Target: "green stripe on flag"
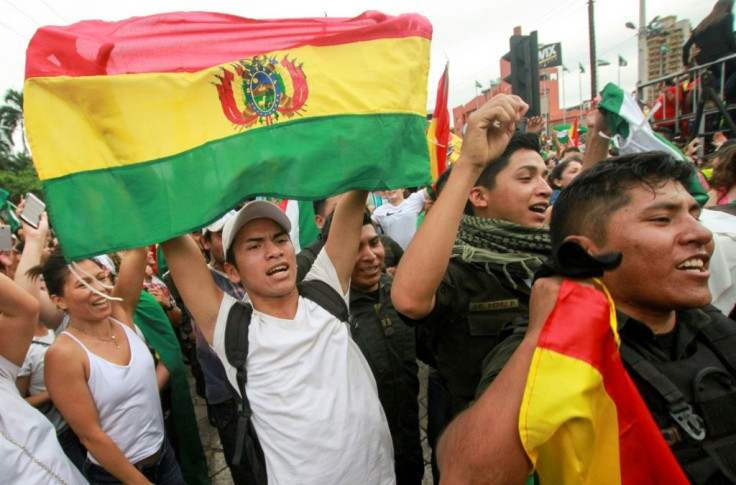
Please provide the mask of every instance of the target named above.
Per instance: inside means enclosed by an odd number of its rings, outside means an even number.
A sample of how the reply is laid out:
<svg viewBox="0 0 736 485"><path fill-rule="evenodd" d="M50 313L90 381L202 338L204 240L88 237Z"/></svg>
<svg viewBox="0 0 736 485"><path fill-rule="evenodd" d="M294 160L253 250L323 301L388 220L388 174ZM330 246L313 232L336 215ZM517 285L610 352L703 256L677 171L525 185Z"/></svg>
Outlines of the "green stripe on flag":
<svg viewBox="0 0 736 485"><path fill-rule="evenodd" d="M312 202L310 201L298 201L299 215L298 213L299 233L299 243L302 250L307 246L313 243L317 240L320 231L315 222L315 215Z"/></svg>
<svg viewBox="0 0 736 485"><path fill-rule="evenodd" d="M67 259L74 260L98 254L157 243L194 230L219 218L221 214L248 196L259 195L308 200L323 198L358 188L370 190L426 185L430 183L428 150L424 130L426 123L424 117L412 114L379 114L314 118L293 122L289 127L277 126L248 131L198 147L172 157L119 168L85 172L43 181L44 194L53 223Z"/></svg>
<svg viewBox="0 0 736 485"><path fill-rule="evenodd" d="M627 139L630 133L629 122L619 115L622 109L624 102L624 92L616 85L609 82L601 93L602 99L599 105L605 109L603 111L606 117L606 120L612 132L620 135Z"/></svg>

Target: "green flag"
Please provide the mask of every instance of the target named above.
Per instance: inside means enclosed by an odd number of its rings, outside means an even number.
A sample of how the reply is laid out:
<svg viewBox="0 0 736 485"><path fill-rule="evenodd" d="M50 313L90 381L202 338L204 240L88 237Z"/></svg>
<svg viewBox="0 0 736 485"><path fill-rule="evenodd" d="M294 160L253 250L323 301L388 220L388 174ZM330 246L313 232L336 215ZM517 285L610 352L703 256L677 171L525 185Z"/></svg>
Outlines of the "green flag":
<svg viewBox="0 0 736 485"><path fill-rule="evenodd" d="M600 94L602 98L598 105L599 109L605 116L614 138L620 148L621 155L651 151L662 151L685 163L691 163L687 157L673 144L657 133L653 131L635 100L629 94L613 83L608 83ZM700 204L704 204L708 199L707 193L699 183L697 176L693 174L689 183L687 189Z"/></svg>
<svg viewBox="0 0 736 485"><path fill-rule="evenodd" d="M561 126L552 127L555 133L559 142L566 145L569 140L569 133L572 125L559 125Z"/></svg>
<svg viewBox="0 0 736 485"><path fill-rule="evenodd" d="M580 61L579 65L579 69L581 74L584 74L586 72L582 63Z"/></svg>
<svg viewBox="0 0 736 485"><path fill-rule="evenodd" d="M628 65L628 64L625 58L623 58L620 54L618 57L618 62L620 67L624 67Z"/></svg>
<svg viewBox="0 0 736 485"><path fill-rule="evenodd" d="M476 80L475 82L475 86L478 88L482 88L482 84L480 82Z"/></svg>
<svg viewBox="0 0 736 485"><path fill-rule="evenodd" d="M611 63L603 59L597 59L597 66L609 66L610 64Z"/></svg>
<svg viewBox="0 0 736 485"><path fill-rule="evenodd" d="M0 222L11 226L11 231L14 232L21 226L20 222L15 213L15 206L8 200L10 193L0 187Z"/></svg>

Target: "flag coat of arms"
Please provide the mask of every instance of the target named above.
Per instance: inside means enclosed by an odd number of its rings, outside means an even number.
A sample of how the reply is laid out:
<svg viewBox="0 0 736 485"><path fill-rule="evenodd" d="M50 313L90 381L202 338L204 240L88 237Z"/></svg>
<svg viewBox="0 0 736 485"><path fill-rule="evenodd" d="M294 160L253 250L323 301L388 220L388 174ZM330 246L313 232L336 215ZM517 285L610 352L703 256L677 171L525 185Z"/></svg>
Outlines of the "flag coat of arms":
<svg viewBox="0 0 736 485"><path fill-rule="evenodd" d="M540 335L531 362L519 416L519 431L522 444L534 467L541 485L562 484L656 485L661 484L684 485L689 483L670 450L623 365L617 349L618 336L613 302L603 292L566 279L562 285L557 302Z"/></svg>
<svg viewBox="0 0 736 485"><path fill-rule="evenodd" d="M134 18L118 22L86 21L65 27L45 27L38 30L28 46L24 103L28 138L53 225L68 260L153 243L197 229L213 221L247 196L258 195L307 200L321 198L356 188L371 190L428 184L430 180L425 118L431 25L420 15L389 16L372 11L353 18L253 20L223 14L186 12Z"/></svg>

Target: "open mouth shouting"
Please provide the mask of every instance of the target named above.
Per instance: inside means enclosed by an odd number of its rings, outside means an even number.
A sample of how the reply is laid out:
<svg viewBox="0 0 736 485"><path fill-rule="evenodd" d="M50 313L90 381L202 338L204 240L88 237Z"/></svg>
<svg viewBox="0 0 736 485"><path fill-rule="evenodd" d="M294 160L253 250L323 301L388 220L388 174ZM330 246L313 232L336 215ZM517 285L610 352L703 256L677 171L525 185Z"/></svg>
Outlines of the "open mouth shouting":
<svg viewBox="0 0 736 485"><path fill-rule="evenodd" d="M285 263L273 267L268 270L266 274L269 276L275 275L280 273L284 273L288 271L288 265Z"/></svg>

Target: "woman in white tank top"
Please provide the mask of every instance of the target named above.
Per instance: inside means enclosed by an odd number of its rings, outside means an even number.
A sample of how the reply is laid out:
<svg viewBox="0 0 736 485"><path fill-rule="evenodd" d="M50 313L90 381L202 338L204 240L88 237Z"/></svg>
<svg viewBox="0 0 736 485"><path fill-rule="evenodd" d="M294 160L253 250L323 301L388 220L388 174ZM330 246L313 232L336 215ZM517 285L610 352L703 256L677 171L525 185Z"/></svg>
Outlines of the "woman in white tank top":
<svg viewBox="0 0 736 485"><path fill-rule="evenodd" d="M60 253L53 254L38 272L42 274L52 301L70 316L69 326L46 352L45 379L51 399L88 450L85 472L91 483L162 484L184 484L178 465L166 440L153 359L145 344L136 334L132 316L139 299L146 259L146 249L127 251L120 268L118 282L111 287L107 270L91 258L67 265Z"/></svg>

